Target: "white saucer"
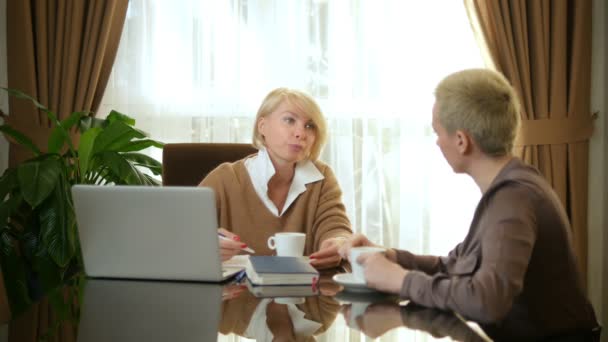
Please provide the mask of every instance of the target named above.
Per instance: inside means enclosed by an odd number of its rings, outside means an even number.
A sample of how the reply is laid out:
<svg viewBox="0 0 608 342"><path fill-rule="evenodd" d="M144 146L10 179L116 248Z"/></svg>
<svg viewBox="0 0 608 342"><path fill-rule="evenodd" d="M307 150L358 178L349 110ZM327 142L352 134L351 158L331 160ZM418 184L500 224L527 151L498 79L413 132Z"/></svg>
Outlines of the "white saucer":
<svg viewBox="0 0 608 342"><path fill-rule="evenodd" d="M338 273L340 274L335 274L332 278L334 281L343 286L346 291L361 293L368 293L377 292L377 291L366 286L366 283L358 280L354 277L352 273Z"/></svg>

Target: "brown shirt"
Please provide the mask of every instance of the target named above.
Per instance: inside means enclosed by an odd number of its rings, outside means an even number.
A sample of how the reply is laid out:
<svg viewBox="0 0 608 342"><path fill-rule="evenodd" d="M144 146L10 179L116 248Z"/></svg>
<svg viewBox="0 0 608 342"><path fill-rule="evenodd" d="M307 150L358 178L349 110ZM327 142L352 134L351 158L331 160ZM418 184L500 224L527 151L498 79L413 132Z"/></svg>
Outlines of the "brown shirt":
<svg viewBox="0 0 608 342"><path fill-rule="evenodd" d="M425 306L458 312L467 318L485 324L499 338L519 339L534 338L595 327L597 322L594 312L584 293L572 246L568 218L556 194L535 169L514 158L501 170L479 202L466 238L451 251L447 257L418 256L405 251L398 251L398 261L404 268L412 270L404 279L400 295Z"/></svg>
<svg viewBox="0 0 608 342"><path fill-rule="evenodd" d="M456 316L455 314L435 309L430 309L411 303L400 307L402 322L409 329L420 330L430 333L434 338L443 337L450 337L453 341L476 342L482 342L486 341L463 320Z"/></svg>
<svg viewBox="0 0 608 342"><path fill-rule="evenodd" d="M267 239L277 232L301 232L306 233L306 238L304 254L308 255L318 250L322 241L332 237L349 237L352 233L345 209L341 199L342 192L330 167L319 161L314 161L315 167L323 174L324 179L306 185L306 191L300 194L290 206L285 213L278 217L271 213L256 193L244 163L244 159L233 163L224 163L209 173L200 186L211 187L215 193L217 205L219 225L224 228L240 236L241 240L247 244L256 251L256 255L272 255L273 251L268 248Z"/></svg>

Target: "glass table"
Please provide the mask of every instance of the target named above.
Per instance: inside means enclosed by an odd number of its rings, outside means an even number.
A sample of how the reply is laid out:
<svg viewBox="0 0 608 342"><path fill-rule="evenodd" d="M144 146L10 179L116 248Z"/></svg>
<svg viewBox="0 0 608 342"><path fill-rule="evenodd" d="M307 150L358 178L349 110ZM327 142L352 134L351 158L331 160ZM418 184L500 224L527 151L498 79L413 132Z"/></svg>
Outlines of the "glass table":
<svg viewBox="0 0 608 342"><path fill-rule="evenodd" d="M23 313L13 318L4 328L8 333L8 341L189 341L401 341L485 341L490 340L476 323L469 322L454 314L426 308L402 301L395 297L375 292L362 293L347 291L331 279L336 270L323 273L317 287L260 288L248 284L246 280L221 284L208 283L129 280L87 279L82 275L75 276L65 285L47 293Z"/></svg>

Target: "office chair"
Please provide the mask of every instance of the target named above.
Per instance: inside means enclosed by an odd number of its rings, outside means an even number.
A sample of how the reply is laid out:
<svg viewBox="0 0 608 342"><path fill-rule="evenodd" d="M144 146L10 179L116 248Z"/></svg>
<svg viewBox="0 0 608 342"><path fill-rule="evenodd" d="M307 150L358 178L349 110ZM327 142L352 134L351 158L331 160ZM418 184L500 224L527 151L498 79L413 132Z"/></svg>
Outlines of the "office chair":
<svg viewBox="0 0 608 342"><path fill-rule="evenodd" d="M250 144L218 143L175 143L171 144L166 144L163 149L163 178L163 186L197 186L208 173L224 162L234 162L258 151Z"/></svg>

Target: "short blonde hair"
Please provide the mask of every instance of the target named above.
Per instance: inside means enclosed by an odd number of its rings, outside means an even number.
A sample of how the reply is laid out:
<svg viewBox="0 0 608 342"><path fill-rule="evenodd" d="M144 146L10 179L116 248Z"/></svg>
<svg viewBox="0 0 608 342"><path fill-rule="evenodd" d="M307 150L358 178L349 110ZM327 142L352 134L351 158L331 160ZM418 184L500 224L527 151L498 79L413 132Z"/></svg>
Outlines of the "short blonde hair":
<svg viewBox="0 0 608 342"><path fill-rule="evenodd" d="M510 153L520 124L519 102L513 88L501 73L485 69L468 69L451 74L442 80L435 89L437 117L449 134L462 129L470 134L484 154L491 156L500 156Z"/></svg>
<svg viewBox="0 0 608 342"><path fill-rule="evenodd" d="M301 91L287 88L278 88L273 90L266 96L258 110L255 121L253 133L253 145L258 149L264 146L264 138L258 130L258 123L260 118L265 117L269 115L278 108L283 101L287 101L309 116L316 128L316 137L309 154L308 159L313 161L317 160L327 139L327 124L319 106L311 96Z"/></svg>

